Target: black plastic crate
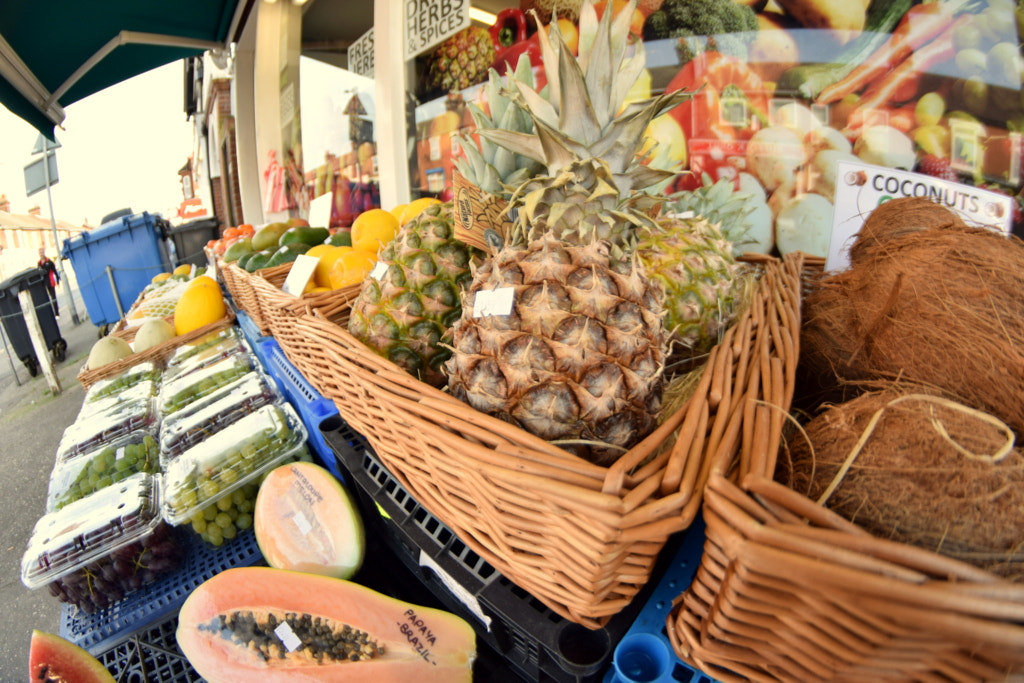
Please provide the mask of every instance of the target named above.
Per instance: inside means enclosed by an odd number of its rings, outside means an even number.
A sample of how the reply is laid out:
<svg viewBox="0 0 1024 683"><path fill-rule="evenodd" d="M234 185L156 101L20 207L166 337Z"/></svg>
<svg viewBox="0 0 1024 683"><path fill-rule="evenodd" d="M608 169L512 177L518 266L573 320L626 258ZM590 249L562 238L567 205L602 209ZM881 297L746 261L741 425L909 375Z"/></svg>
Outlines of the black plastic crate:
<svg viewBox="0 0 1024 683"><path fill-rule="evenodd" d="M511 582L458 538L447 526L421 505L379 461L363 438L339 417L329 418L321 424L322 433L348 475L347 480L353 482L368 534L379 534L409 570L450 610L474 625L478 638L502 656L510 669L524 680L542 682L580 681L597 683L607 675L615 647L631 627L686 536L679 533L666 546L648 584L625 610L614 616L604 628L593 630L565 619L523 589Z"/></svg>
<svg viewBox="0 0 1024 683"><path fill-rule="evenodd" d="M176 641L177 615L176 611L160 622L131 634L128 639L96 656L112 675L117 683L187 683L200 682L204 680L196 673L180 650Z"/></svg>

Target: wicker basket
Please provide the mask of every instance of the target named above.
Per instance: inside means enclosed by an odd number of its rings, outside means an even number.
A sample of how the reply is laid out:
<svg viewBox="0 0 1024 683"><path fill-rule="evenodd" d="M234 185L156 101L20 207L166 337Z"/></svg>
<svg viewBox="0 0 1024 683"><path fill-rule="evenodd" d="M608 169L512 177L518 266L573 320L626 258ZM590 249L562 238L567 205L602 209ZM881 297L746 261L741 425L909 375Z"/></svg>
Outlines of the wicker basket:
<svg viewBox="0 0 1024 683"><path fill-rule="evenodd" d="M270 282L283 283L291 267L291 262L281 265L262 269L250 273L234 264L230 264L225 267L225 271L230 273L229 277L234 283L235 291L230 290L235 306L250 316L262 336L269 336L271 332L270 323L265 314L265 307L261 300L262 292L260 288L261 279Z"/></svg>
<svg viewBox="0 0 1024 683"><path fill-rule="evenodd" d="M773 404L768 438L753 441L750 456L736 473L736 463L720 458L712 465L703 508L707 536L702 560L691 586L677 598L666 622L666 629L677 656L721 681L1024 681L1024 587L965 563L909 545L878 538L809 499L772 480L789 402Z"/></svg>
<svg viewBox="0 0 1024 683"><path fill-rule="evenodd" d="M509 424L477 412L449 395L420 382L373 352L317 311L295 322L319 356L314 374L306 374L322 394L332 399L347 422L366 437L382 461L415 498L453 530L462 541L510 579L566 619L597 629L628 604L647 581L667 537L688 527L698 511L713 454L727 460L742 456L752 440L771 438L757 401L782 403L795 371L801 259L798 255L781 262L768 259L751 307L713 350L694 396L648 437L608 468L591 464Z"/></svg>
<svg viewBox="0 0 1024 683"><path fill-rule="evenodd" d="M235 320L235 313L229 307L223 318L185 334L176 336L171 339L93 370L89 370L84 365L76 377L86 390L99 380L114 376L139 363L150 361L163 362L176 348L201 337L208 333L233 324ZM121 328L109 335L121 338L131 344L140 326ZM173 316L169 316L164 319L173 325Z"/></svg>

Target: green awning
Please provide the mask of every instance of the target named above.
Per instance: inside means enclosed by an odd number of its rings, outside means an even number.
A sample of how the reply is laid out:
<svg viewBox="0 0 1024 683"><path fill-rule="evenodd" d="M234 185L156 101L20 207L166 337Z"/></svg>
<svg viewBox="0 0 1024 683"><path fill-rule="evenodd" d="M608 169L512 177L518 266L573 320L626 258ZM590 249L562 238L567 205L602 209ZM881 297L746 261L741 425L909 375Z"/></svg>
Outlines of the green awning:
<svg viewBox="0 0 1024 683"><path fill-rule="evenodd" d="M3 0L0 4L0 103L52 139L54 126L64 121L64 107L100 90L162 65L229 44L236 39L245 12L251 7L253 0L57 0ZM146 102L124 104L145 111Z"/></svg>

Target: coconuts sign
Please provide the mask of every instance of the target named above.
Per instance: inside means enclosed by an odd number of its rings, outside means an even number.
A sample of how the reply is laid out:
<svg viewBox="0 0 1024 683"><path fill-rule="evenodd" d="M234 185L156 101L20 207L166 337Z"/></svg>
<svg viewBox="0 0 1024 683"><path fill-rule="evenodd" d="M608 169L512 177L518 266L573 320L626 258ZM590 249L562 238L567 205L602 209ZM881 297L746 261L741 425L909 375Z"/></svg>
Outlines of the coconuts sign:
<svg viewBox="0 0 1024 683"><path fill-rule="evenodd" d="M1012 198L1002 194L921 174L851 161L838 161L837 166L832 229L825 267L827 271L845 270L849 264L848 251L863 223L874 208L891 199L902 197L916 197L928 199L956 212L968 224L1009 233L1012 226Z"/></svg>
<svg viewBox="0 0 1024 683"><path fill-rule="evenodd" d="M470 25L469 0L405 0L405 60L411 59L440 43L445 39Z"/></svg>

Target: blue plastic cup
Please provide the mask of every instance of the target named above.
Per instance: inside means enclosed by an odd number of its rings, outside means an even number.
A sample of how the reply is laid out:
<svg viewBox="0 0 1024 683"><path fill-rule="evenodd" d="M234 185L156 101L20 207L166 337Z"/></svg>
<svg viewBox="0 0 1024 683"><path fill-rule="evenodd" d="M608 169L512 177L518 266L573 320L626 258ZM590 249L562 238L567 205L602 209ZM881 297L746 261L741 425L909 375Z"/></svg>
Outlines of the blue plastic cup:
<svg viewBox="0 0 1024 683"><path fill-rule="evenodd" d="M616 675L616 681L623 683L648 683L671 680L672 658L668 646L656 635L645 633L636 633L624 637L616 648L613 657L613 664Z"/></svg>

